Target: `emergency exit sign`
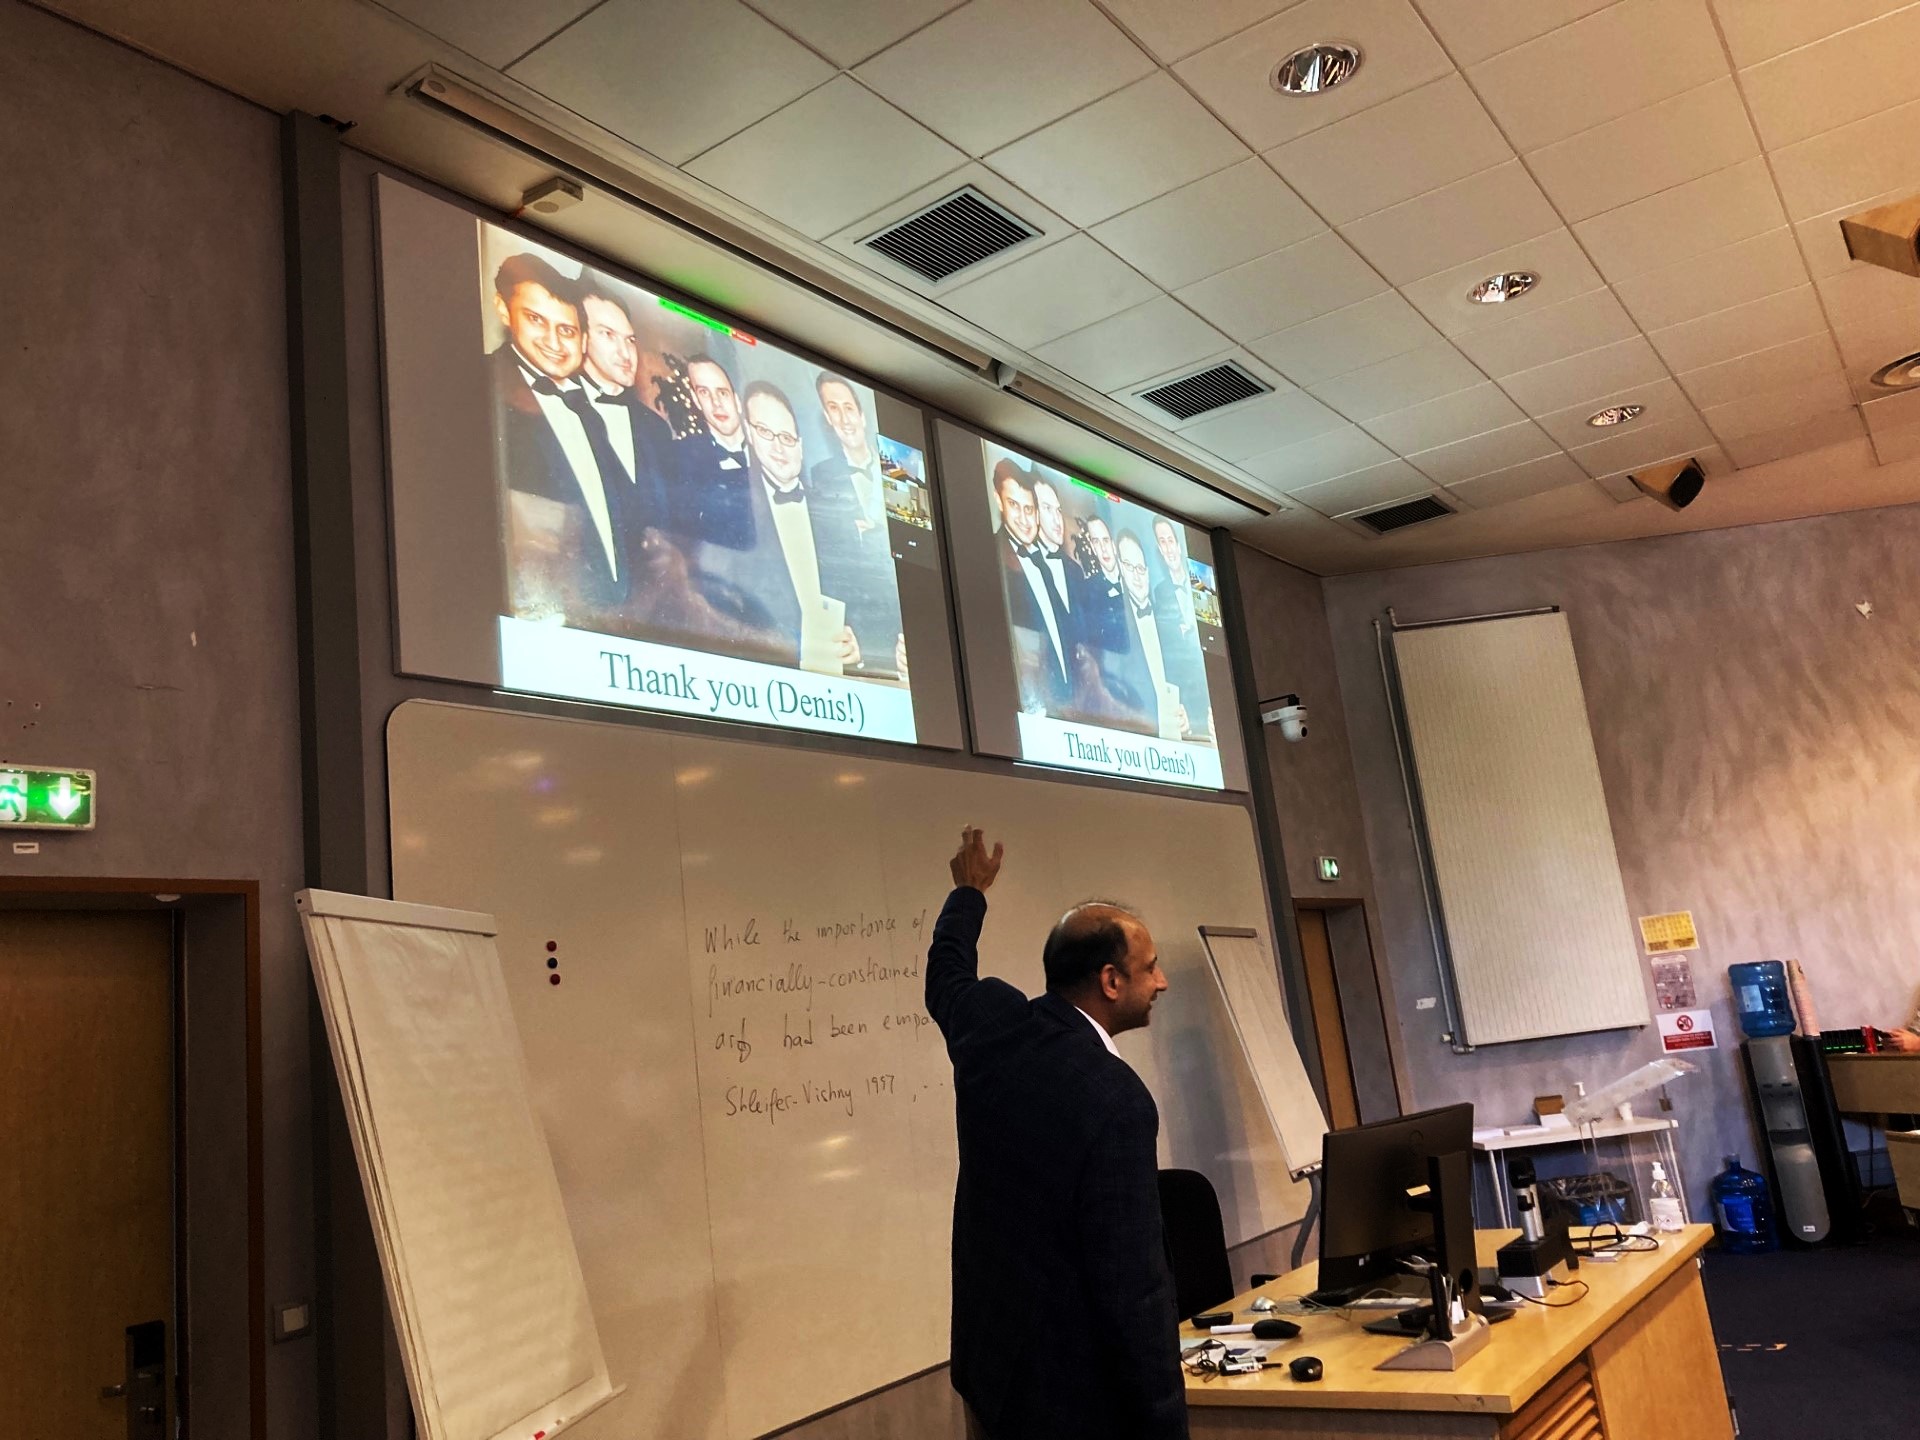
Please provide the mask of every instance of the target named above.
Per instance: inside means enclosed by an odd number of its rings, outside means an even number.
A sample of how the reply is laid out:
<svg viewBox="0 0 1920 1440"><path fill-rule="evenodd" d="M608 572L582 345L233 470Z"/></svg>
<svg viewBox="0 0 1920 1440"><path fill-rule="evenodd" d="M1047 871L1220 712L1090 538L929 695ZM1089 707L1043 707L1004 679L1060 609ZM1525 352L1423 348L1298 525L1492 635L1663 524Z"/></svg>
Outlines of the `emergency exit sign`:
<svg viewBox="0 0 1920 1440"><path fill-rule="evenodd" d="M0 763L0 828L66 830L91 830L95 823L95 772L90 770L38 768Z"/></svg>

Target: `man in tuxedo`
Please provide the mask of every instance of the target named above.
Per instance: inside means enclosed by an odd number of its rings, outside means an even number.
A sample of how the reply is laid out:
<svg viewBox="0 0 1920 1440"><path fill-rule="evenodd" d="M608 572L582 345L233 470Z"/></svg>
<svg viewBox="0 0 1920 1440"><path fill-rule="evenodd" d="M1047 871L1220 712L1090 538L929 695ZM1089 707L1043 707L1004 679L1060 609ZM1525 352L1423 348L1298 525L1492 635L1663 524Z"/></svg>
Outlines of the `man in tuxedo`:
<svg viewBox="0 0 1920 1440"><path fill-rule="evenodd" d="M516 254L503 261L495 276L494 306L509 338L491 354L496 434L513 538L513 585L516 608L557 610L573 622L595 623L626 602L632 568L626 552L632 477L579 375L583 363L585 337L577 285L536 254Z"/></svg>
<svg viewBox="0 0 1920 1440"><path fill-rule="evenodd" d="M1190 732L1188 704L1199 704L1200 691L1188 688L1195 682L1187 665L1174 619L1156 611L1151 599L1151 577L1142 541L1131 531L1123 531L1114 545L1123 583L1126 623L1132 644L1124 660L1128 688L1148 699L1147 712L1155 716L1155 725L1164 738L1182 738ZM1163 686L1171 683L1179 689L1179 698L1170 709L1163 709Z"/></svg>
<svg viewBox="0 0 1920 1440"><path fill-rule="evenodd" d="M851 380L824 370L815 377L816 394L822 415L838 443L833 454L815 463L808 472L810 503L832 509L851 525L857 548L857 593L847 597L850 613L858 616L852 626L862 643L862 668L876 672L898 671L904 652L898 591L879 454L871 439L869 419Z"/></svg>
<svg viewBox="0 0 1920 1440"><path fill-rule="evenodd" d="M704 433L693 433L677 442L683 491L674 508L683 531L707 543L744 551L755 544L749 483L752 460L744 414L733 380L726 368L710 355L698 354L686 360L687 383L704 424Z"/></svg>
<svg viewBox="0 0 1920 1440"><path fill-rule="evenodd" d="M1124 587L1110 526L1103 517L1096 515L1085 520L1083 528L1096 567L1082 585L1080 603L1082 628L1090 643L1104 651L1121 652L1130 648L1130 633L1125 621Z"/></svg>
<svg viewBox="0 0 1920 1440"><path fill-rule="evenodd" d="M1053 580L1055 589L1065 602L1072 627L1079 632L1077 593L1085 574L1065 550L1064 513L1058 492L1049 480L1036 475L1032 487L1036 514L1037 530L1033 553L1035 558L1044 566Z"/></svg>
<svg viewBox="0 0 1920 1440"><path fill-rule="evenodd" d="M670 507L679 489L676 448L669 425L646 404L635 389L639 375L639 345L631 317L622 303L603 291L588 289L580 299L585 328L585 353L579 378L607 426L610 439L634 486L632 502L626 507L630 524L629 551L639 546L644 528L653 527L679 537L681 529Z"/></svg>
<svg viewBox="0 0 1920 1440"><path fill-rule="evenodd" d="M855 502L855 522L863 539L874 535L883 549L887 542L887 522L883 478L877 448L872 444L867 414L851 381L824 370L815 377L816 392L823 417L839 443L839 453L815 463L808 475L817 490L830 479L846 484Z"/></svg>
<svg viewBox="0 0 1920 1440"><path fill-rule="evenodd" d="M1037 554L1038 516L1031 476L1012 459L1003 459L994 466L993 484L1001 512L1001 563L1010 626L1034 635L1033 674L1021 677L1030 699L1053 709L1065 703L1072 693L1075 633L1067 600Z"/></svg>
<svg viewBox="0 0 1920 1440"><path fill-rule="evenodd" d="M1156 609L1172 614L1181 634L1197 635L1192 592L1183 540L1175 523L1165 517L1156 517L1152 527L1158 554L1166 570L1166 578L1154 585L1153 596Z"/></svg>
<svg viewBox="0 0 1920 1440"><path fill-rule="evenodd" d="M856 610L856 598L869 581L862 573L858 545L849 513L830 504L816 505L802 481L805 452L793 406L782 390L762 380L747 385L740 408L741 422L748 435L753 469L746 489L754 544L743 551L703 545L701 567L707 574L737 587L753 603L779 642L778 652L761 658L820 669L856 669L862 661L861 643L853 626L866 618ZM839 626L822 628L832 599L845 606ZM885 646L891 652L895 635L888 633Z"/></svg>
<svg viewBox="0 0 1920 1440"><path fill-rule="evenodd" d="M1074 906L1052 929L1042 953L1047 992L1032 1001L1004 980L979 977L977 944L1003 847L987 852L980 830L968 827L950 868L954 885L932 933L925 978L927 1010L941 1029L953 1066L959 1161L952 1235L952 1383L967 1405L969 1433L978 1440L1184 1440L1188 1432L1174 1293L1164 1247L1157 1178L1157 1108L1147 1088L1115 1048L1112 1036L1149 1024L1152 1003L1168 987L1148 927L1124 909L1099 901Z"/></svg>
<svg viewBox="0 0 1920 1440"><path fill-rule="evenodd" d="M1197 735L1211 734L1211 699L1202 700L1206 690L1205 665L1183 537L1173 521L1157 516L1153 525L1156 548L1169 576L1155 585L1151 596L1169 680L1179 688L1189 721L1189 733Z"/></svg>

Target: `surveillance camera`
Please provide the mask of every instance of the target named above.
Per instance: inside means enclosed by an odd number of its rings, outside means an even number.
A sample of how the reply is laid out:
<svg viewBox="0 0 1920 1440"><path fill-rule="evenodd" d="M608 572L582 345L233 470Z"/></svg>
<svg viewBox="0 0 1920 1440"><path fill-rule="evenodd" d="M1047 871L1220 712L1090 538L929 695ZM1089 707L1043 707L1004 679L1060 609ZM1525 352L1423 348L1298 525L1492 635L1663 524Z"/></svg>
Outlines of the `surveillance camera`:
<svg viewBox="0 0 1920 1440"><path fill-rule="evenodd" d="M1001 390L1011 389L1020 376L1017 368L1009 362L996 360L991 364L989 372L992 382Z"/></svg>
<svg viewBox="0 0 1920 1440"><path fill-rule="evenodd" d="M1263 702L1261 716L1263 723L1279 726L1284 739L1290 742L1300 742L1308 734L1307 713L1306 708L1295 694L1288 694L1271 701Z"/></svg>

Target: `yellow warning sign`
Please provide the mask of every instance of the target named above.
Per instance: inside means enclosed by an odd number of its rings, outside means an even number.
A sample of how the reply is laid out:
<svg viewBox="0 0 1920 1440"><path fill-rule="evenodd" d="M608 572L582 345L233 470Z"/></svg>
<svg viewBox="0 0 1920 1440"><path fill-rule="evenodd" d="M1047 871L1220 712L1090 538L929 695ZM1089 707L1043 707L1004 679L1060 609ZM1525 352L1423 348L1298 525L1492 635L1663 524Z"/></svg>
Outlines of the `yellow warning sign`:
<svg viewBox="0 0 1920 1440"><path fill-rule="evenodd" d="M1691 911L1681 911L1665 914L1640 917L1638 921L1646 954L1664 954L1698 949L1699 944Z"/></svg>

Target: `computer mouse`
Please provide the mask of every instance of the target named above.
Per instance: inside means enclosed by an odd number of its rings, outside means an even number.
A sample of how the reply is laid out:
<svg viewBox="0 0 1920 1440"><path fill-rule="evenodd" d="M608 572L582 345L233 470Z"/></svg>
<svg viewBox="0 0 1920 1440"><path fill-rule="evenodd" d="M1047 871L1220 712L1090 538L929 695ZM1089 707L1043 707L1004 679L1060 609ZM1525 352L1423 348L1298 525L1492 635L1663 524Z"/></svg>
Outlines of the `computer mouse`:
<svg viewBox="0 0 1920 1440"><path fill-rule="evenodd" d="M1290 1362L1289 1369L1293 1379L1297 1382L1307 1383L1320 1381L1323 1377L1323 1367L1321 1359L1314 1356L1300 1356Z"/></svg>

